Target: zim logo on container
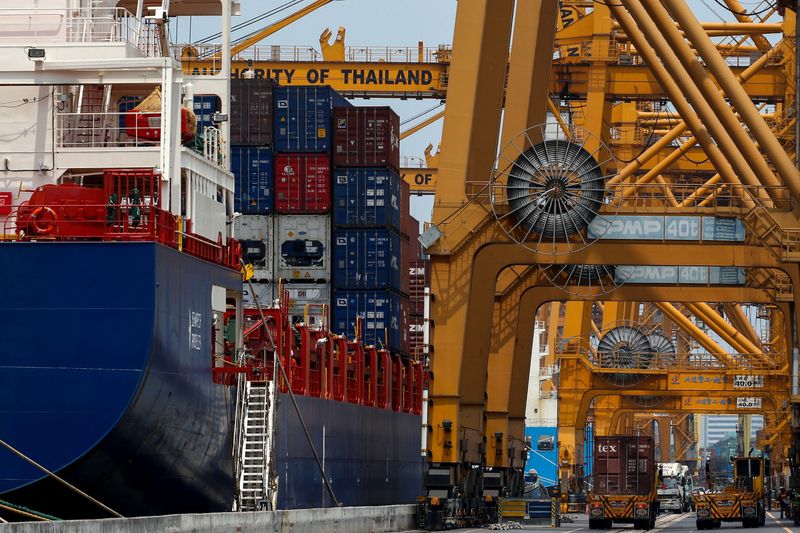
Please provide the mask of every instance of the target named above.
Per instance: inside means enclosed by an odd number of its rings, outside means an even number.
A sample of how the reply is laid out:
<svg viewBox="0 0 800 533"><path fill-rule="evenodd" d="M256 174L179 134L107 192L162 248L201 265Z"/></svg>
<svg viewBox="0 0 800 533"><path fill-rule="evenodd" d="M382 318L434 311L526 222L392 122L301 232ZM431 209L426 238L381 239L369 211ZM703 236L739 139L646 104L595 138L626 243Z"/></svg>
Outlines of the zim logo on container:
<svg viewBox="0 0 800 533"><path fill-rule="evenodd" d="M347 125L347 120L342 118L339 118L337 122L337 128L340 129L346 129Z"/></svg>

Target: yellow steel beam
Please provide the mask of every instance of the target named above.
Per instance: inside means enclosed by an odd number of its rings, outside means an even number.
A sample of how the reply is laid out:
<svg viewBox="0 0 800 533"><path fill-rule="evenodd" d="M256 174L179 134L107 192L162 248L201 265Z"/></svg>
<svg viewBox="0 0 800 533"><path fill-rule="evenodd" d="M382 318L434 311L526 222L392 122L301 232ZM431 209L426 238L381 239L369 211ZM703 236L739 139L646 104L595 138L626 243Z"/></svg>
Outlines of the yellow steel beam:
<svg viewBox="0 0 800 533"><path fill-rule="evenodd" d="M647 40L669 71L669 75L683 91L683 95L672 97L673 103L677 106L676 98L686 99L691 105L692 110L686 110L682 104L678 109L682 116L687 117L687 113L699 115L705 126L716 141L716 145L744 183L752 187L766 186L775 188L779 184L762 154L755 148L716 86L696 61L694 54L660 3L647 0L622 0L626 7L635 17ZM759 196L768 206L772 195L762 189L758 189ZM707 151L719 170L719 165Z"/></svg>
<svg viewBox="0 0 800 533"><path fill-rule="evenodd" d="M444 117L445 113L444 111L440 111L417 124L401 132L400 139L402 140L408 137L430 125L436 122Z"/></svg>
<svg viewBox="0 0 800 533"><path fill-rule="evenodd" d="M495 282L500 269L489 276L476 275L470 267L471 256L465 251L463 264L446 256L431 257L431 291L436 296L430 311L434 323L433 338L436 350L431 359L431 367L429 423L432 429L428 443L431 461L453 464L469 463L480 464L484 427L483 414L491 319L487 323L485 311L493 303ZM488 174L493 165L497 144L514 7L514 0L474 0L459 3L456 16L453 62L450 73L451 92L446 106L440 170L442 177L437 187L432 221L440 223L467 203L466 185L471 176ZM475 296L489 295L488 304L472 301L467 292L455 293L463 282L479 285L482 290L475 290ZM489 328L478 343L465 343L465 331ZM465 221L470 220L470 213L461 212ZM481 317L474 316L478 306L482 308Z"/></svg>
<svg viewBox="0 0 800 533"><path fill-rule="evenodd" d="M761 349L740 333L720 315L706 303L702 302L695 303L687 302L683 305L709 326L713 330L726 342L742 355L754 357L763 363L772 364L770 357L762 353Z"/></svg>
<svg viewBox="0 0 800 533"><path fill-rule="evenodd" d="M723 348L711 339L688 318L669 302L660 302L655 304L666 314L672 319L675 324L685 331L694 339L706 350L724 364L731 366L735 366L735 361L733 361Z"/></svg>
<svg viewBox="0 0 800 533"><path fill-rule="evenodd" d="M257 78L270 77L285 86L318 86L329 85L345 96L368 96L392 98L422 98L445 99L450 88L450 65L436 63L287 61L233 60L231 75L236 78L250 72ZM658 100L666 97L662 87L647 67L639 65L612 65L608 66L606 91L610 98L617 99L636 98ZM555 64L551 77L550 94L564 93L575 99L585 99L589 91L589 66L584 64L570 65ZM785 75L779 67L768 66L743 85L753 99L779 101L784 99L787 82ZM219 62L212 59L187 58L181 59L184 73L190 75L207 75L219 72ZM738 75L746 69L732 66L732 71Z"/></svg>
<svg viewBox="0 0 800 533"><path fill-rule="evenodd" d="M436 183L438 179L438 168L412 167L399 169L402 180L409 184L411 194L424 195L433 195L435 192Z"/></svg>
<svg viewBox="0 0 800 533"><path fill-rule="evenodd" d="M609 4L616 17L643 56L662 85L685 122L720 174L730 183L739 184L741 180L749 186L758 186L759 182L751 169L740 154L733 151L730 146L719 144L715 138L728 136L717 119L713 115L707 105L701 102L696 89L693 94L692 103L698 105L698 111L703 110L703 121L688 100L686 92L692 88L691 81L687 79L688 75L680 76L682 68L652 22L648 18L640 3L634 0L610 0ZM770 201L769 196L761 190L760 198L766 202ZM662 58L669 62L665 65L661 63Z"/></svg>
<svg viewBox="0 0 800 533"><path fill-rule="evenodd" d="M782 146L760 114L747 93L731 73L727 64L701 27L684 0L674 0L669 3L670 12L680 24L703 60L705 66L714 76L727 97L732 101L742 120L748 129L768 156L780 175L784 185L788 187L796 201L800 199L800 186L797 169ZM738 123L736 133L733 137L741 150L753 146L749 135ZM767 175L758 174L764 185L773 186L780 184L771 171L770 167ZM748 159L753 163L751 158L756 156L748 153ZM773 181L764 181L771 176ZM652 4L654 0L644 0ZM727 103L722 100L723 106Z"/></svg>
<svg viewBox="0 0 800 533"><path fill-rule="evenodd" d="M669 133L660 138L650 147L623 168L616 177L609 181L612 185L618 181L624 180L638 170L650 159L659 155L664 148L668 147L671 143L685 132L687 128L686 123L682 120L672 128ZM781 47L776 47L766 53L739 74L737 79L741 82L746 82L767 66L769 62L778 52Z"/></svg>

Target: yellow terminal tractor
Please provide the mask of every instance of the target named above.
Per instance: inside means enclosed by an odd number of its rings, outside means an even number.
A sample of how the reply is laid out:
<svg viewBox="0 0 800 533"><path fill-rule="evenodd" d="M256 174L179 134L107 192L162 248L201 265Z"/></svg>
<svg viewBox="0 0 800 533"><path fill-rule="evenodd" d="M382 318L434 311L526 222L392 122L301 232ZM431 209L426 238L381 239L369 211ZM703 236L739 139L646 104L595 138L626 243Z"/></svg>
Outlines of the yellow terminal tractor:
<svg viewBox="0 0 800 533"><path fill-rule="evenodd" d="M761 457L732 457L734 472L733 484L724 488L720 493L708 493L697 496L696 504L696 525L699 530L716 528L720 527L722 521L729 522L741 521L744 527L756 527L765 525L766 500L765 496L766 492L765 481L769 475L769 462Z"/></svg>

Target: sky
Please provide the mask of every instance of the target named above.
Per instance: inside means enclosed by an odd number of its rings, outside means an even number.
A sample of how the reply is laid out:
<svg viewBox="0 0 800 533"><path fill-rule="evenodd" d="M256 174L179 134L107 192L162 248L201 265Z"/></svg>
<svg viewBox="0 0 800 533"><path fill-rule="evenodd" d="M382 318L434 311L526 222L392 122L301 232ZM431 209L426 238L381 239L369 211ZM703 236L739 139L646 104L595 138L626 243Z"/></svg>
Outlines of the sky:
<svg viewBox="0 0 800 533"><path fill-rule="evenodd" d="M377 46L416 47L419 40L429 47L452 43L457 0L335 0L266 39L260 45L295 45L311 47L319 51L319 36L328 27L335 35L339 25L347 29L345 46ZM300 8L309 4L312 0L241 0L241 15L233 20L233 25L289 3L291 7L245 30L234 34L234 38L277 21ZM208 17L192 17L190 34L188 17L180 17L171 23L171 41L180 43L193 42L218 31L218 22ZM424 150L429 143L438 146L441 136L442 124L440 120L401 142L401 155L424 158ZM401 122L439 103L433 100L415 101L372 99L366 101L354 100L355 105L391 105L400 116ZM718 5L716 0L686 0L701 21L733 20L733 16ZM411 214L421 221L429 221L433 200L431 196L412 197ZM754 0L739 0L745 9L752 9L763 2Z"/></svg>

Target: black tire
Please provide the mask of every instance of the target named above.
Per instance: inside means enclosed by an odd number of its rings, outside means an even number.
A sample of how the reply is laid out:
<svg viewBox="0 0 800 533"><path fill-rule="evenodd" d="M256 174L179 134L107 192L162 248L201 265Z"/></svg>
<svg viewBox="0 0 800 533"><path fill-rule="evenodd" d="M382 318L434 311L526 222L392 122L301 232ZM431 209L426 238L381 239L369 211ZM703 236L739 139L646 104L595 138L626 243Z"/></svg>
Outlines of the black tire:
<svg viewBox="0 0 800 533"><path fill-rule="evenodd" d="M696 523L696 528L699 530L703 530L710 529L710 525L708 521L702 520L697 520Z"/></svg>
<svg viewBox="0 0 800 533"><path fill-rule="evenodd" d="M717 529L719 529L721 526L721 520L713 520L712 523L712 528Z"/></svg>
<svg viewBox="0 0 800 533"><path fill-rule="evenodd" d="M602 523L604 522L603 520L589 519L589 526L588 526L590 530L602 529Z"/></svg>

